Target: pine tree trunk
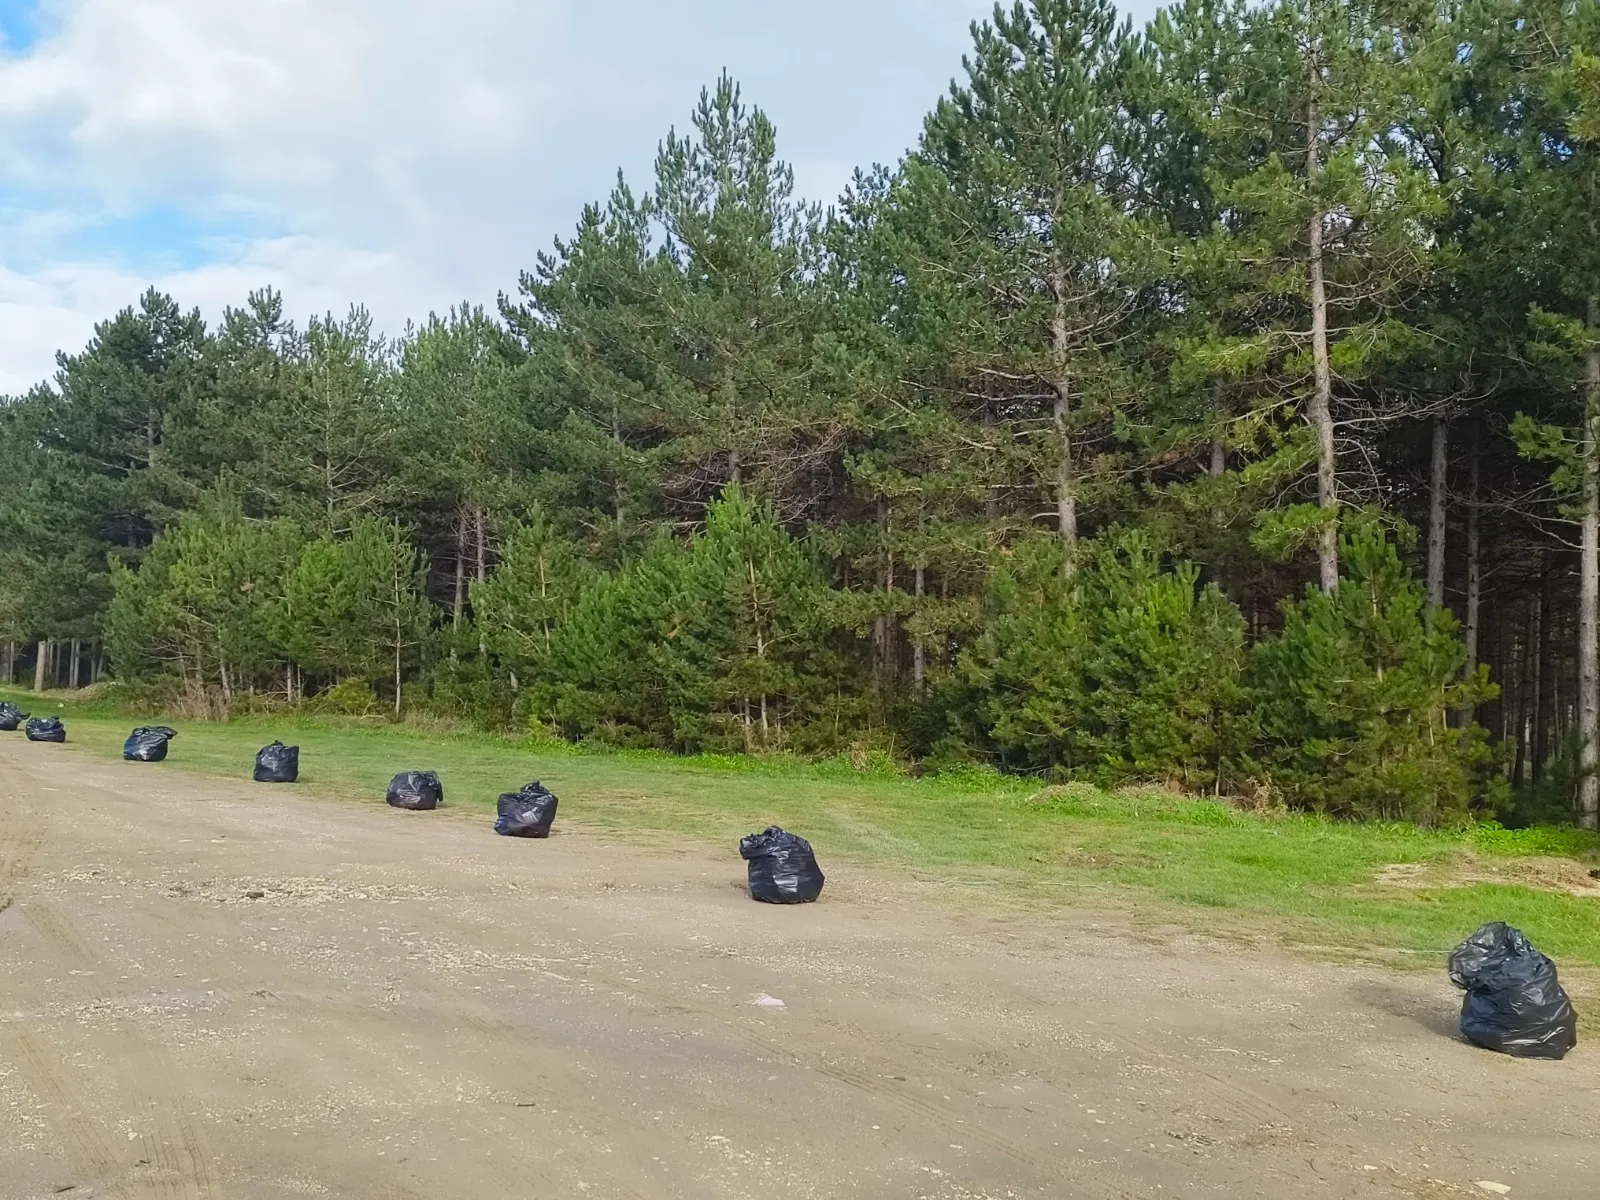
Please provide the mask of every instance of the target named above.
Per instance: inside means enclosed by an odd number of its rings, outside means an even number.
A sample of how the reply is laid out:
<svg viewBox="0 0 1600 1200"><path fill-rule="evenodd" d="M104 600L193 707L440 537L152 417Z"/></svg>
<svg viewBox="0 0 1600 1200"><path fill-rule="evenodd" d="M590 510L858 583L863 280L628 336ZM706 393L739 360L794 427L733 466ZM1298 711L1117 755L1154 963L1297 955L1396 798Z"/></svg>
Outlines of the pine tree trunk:
<svg viewBox="0 0 1600 1200"><path fill-rule="evenodd" d="M1320 112L1316 95L1320 84L1320 61L1314 56L1312 68L1311 95L1307 109L1307 185L1315 204L1308 228L1308 265L1310 284L1311 324L1314 388L1308 415L1316 436L1318 499L1326 520L1319 541L1319 568L1322 587L1329 592L1337 587L1339 577L1335 440L1332 416L1332 378L1328 334L1328 305L1325 282L1323 245L1325 213L1317 196L1320 171Z"/></svg>
<svg viewBox="0 0 1600 1200"><path fill-rule="evenodd" d="M1056 478L1058 529L1060 538L1070 552L1075 546L1077 538L1077 524L1074 469L1071 440L1068 422L1070 381L1063 379L1056 381L1056 398L1052 409L1060 444ZM1073 567L1070 553L1065 564L1069 575Z"/></svg>
<svg viewBox="0 0 1600 1200"><path fill-rule="evenodd" d="M458 514L455 533L456 547L452 623L454 628L459 630L463 620L466 589L466 516L463 512Z"/></svg>
<svg viewBox="0 0 1600 1200"><path fill-rule="evenodd" d="M899 651L899 639L896 619L892 613L886 613L884 646L885 660L885 677L891 686L898 686L900 660ZM886 553L886 568L884 580L884 600L886 607L891 604L897 585L895 552L891 546Z"/></svg>
<svg viewBox="0 0 1600 1200"><path fill-rule="evenodd" d="M1536 601L1531 597L1526 601L1517 707L1517 750L1512 781L1518 786L1525 786L1530 780L1529 764L1534 720L1534 704L1537 693L1538 637L1538 610Z"/></svg>
<svg viewBox="0 0 1600 1200"><path fill-rule="evenodd" d="M1481 564L1481 516L1479 506L1481 467L1481 429L1475 422L1473 427L1470 466L1466 542L1466 616L1464 638L1467 655L1467 675L1476 675L1479 664L1479 650L1481 615L1482 569Z"/></svg>
<svg viewBox="0 0 1600 1200"><path fill-rule="evenodd" d="M613 486L614 517L619 539L624 527L625 491L620 474ZM611 431L613 443L620 448L624 445L620 424L620 413L614 404L612 411L612 426Z"/></svg>
<svg viewBox="0 0 1600 1200"><path fill-rule="evenodd" d="M0 674L0 679L8 686L12 683L15 672L15 659L16 645L14 641L8 641L5 648L3 663L3 674Z"/></svg>
<svg viewBox="0 0 1600 1200"><path fill-rule="evenodd" d="M481 506L476 506L474 511L475 515L476 545L476 581L481 584L487 580L487 539L485 515ZM487 656L487 637L481 625L479 631L478 652L481 659Z"/></svg>
<svg viewBox="0 0 1600 1200"><path fill-rule="evenodd" d="M475 506L474 513L476 540L476 571L475 578L477 582L482 583L487 579L487 539L485 515L481 506Z"/></svg>
<svg viewBox="0 0 1600 1200"><path fill-rule="evenodd" d="M767 645L762 627L760 601L760 586L755 560L747 558L747 576L750 586L750 616L755 637L757 661L765 662ZM762 749L769 749L771 728L769 721L768 695L764 690L759 697L759 713Z"/></svg>
<svg viewBox="0 0 1600 1200"><path fill-rule="evenodd" d="M999 517L999 498L997 486L992 481L985 484L984 493L984 513L986 522L994 523ZM992 402L985 400L982 413L982 422L985 432L985 442L989 443L991 432L996 423Z"/></svg>
<svg viewBox="0 0 1600 1200"><path fill-rule="evenodd" d="M1568 722L1565 715L1570 692L1558 651L1559 646L1570 644L1571 632L1557 610L1552 608L1551 628L1545 634L1545 664L1542 669L1548 682L1548 694L1549 727L1542 751L1544 762L1540 777L1558 760Z"/></svg>
<svg viewBox="0 0 1600 1200"><path fill-rule="evenodd" d="M1444 416L1436 416L1432 424L1430 503L1427 560L1427 589L1429 622L1444 607L1447 536L1447 510L1446 493L1448 482L1448 449L1449 427Z"/></svg>
<svg viewBox="0 0 1600 1200"><path fill-rule="evenodd" d="M1526 624L1525 613L1518 612L1517 627L1510 631L1509 657L1507 662L1508 680L1514 692L1509 707L1507 736L1514 744L1515 756L1511 778L1514 786L1521 786L1525 752L1523 709L1524 705L1526 656L1523 652Z"/></svg>
<svg viewBox="0 0 1600 1200"><path fill-rule="evenodd" d="M1547 551L1542 557L1542 574L1540 588L1536 641L1533 648L1536 658L1533 733L1530 752L1532 781L1538 784L1543 778L1550 747L1550 725L1553 711L1554 666L1552 662L1554 643L1552 624L1552 586L1553 566Z"/></svg>
<svg viewBox="0 0 1600 1200"><path fill-rule="evenodd" d="M72 690L78 690L80 683L81 661L81 640L75 638L71 640L69 665L68 670L68 687Z"/></svg>
<svg viewBox="0 0 1600 1200"><path fill-rule="evenodd" d="M738 388L731 367L723 369L720 389L723 402L725 431L730 440L736 437L738 411L740 407ZM742 486L743 478L741 453L737 447L730 445L728 452L728 473L730 485L736 488Z"/></svg>
<svg viewBox="0 0 1600 1200"><path fill-rule="evenodd" d="M1492 644L1491 673L1498 680L1502 681L1500 692L1492 702L1492 721L1490 727L1494 731L1498 742L1502 746L1506 743L1508 714L1507 688L1503 682L1509 678L1506 656L1506 603L1492 604L1488 611L1488 626L1492 631Z"/></svg>
<svg viewBox="0 0 1600 1200"><path fill-rule="evenodd" d="M1073 570L1073 553L1078 535L1075 470L1069 420L1072 382L1067 370L1071 348L1066 302L1067 281L1061 267L1057 263L1053 268L1051 281L1054 292L1055 307L1052 319L1052 355L1054 374L1049 383L1054 393L1053 416L1058 439L1056 479L1058 535L1067 549L1064 570L1070 576Z"/></svg>
<svg viewBox="0 0 1600 1200"><path fill-rule="evenodd" d="M1600 826L1600 721L1600 585L1600 447L1597 443L1597 424L1600 420L1600 349L1591 349L1587 355L1583 442L1583 503L1579 609L1578 684L1579 732L1582 743L1578 805L1580 825L1591 830ZM1592 336L1600 336L1600 296L1589 296L1587 308L1588 327Z"/></svg>
<svg viewBox="0 0 1600 1200"><path fill-rule="evenodd" d="M873 669L876 682L881 687L886 682L888 659L889 624L888 613L882 612L873 621ZM879 542L877 571L886 597L891 588L891 568L888 558L887 542L889 522L889 509L885 501L879 500L877 508L879 530Z"/></svg>
<svg viewBox="0 0 1600 1200"><path fill-rule="evenodd" d="M1213 386L1211 404L1214 420L1217 426L1217 432L1213 435L1210 445L1209 461L1207 472L1210 477L1215 479L1220 478L1225 474L1228 466L1228 447L1222 436L1221 431L1228 416L1224 401L1222 385L1218 384Z"/></svg>
<svg viewBox="0 0 1600 1200"><path fill-rule="evenodd" d="M35 666L34 692L43 692L45 689L51 642L47 639L42 639L38 644L38 654Z"/></svg>
<svg viewBox="0 0 1600 1200"><path fill-rule="evenodd" d="M406 590L404 578L396 566L392 579L391 605L394 618L394 717L398 721L402 714L403 688L403 656L406 642L403 622Z"/></svg>
<svg viewBox="0 0 1600 1200"><path fill-rule="evenodd" d="M544 648L549 649L552 636L552 630L549 611L549 591L548 564L545 556L542 552L538 561L540 580L540 609Z"/></svg>
<svg viewBox="0 0 1600 1200"><path fill-rule="evenodd" d="M926 658L924 646L920 637L913 640L913 679L916 690L920 694L926 691ZM925 567L920 564L915 568L915 595L917 599L919 613L921 608L921 602L925 595L926 575Z"/></svg>

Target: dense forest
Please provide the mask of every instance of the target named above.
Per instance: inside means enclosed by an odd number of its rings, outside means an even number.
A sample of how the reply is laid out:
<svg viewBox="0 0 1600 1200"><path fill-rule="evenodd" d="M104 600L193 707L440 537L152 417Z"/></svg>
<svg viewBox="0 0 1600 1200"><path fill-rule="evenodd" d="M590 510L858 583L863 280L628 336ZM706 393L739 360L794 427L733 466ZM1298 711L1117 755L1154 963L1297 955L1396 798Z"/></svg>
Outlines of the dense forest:
<svg viewBox="0 0 1600 1200"><path fill-rule="evenodd" d="M361 310L296 326L272 291L244 297L213 326L155 291L111 319L43 385L0 406L0 679L74 688L113 675L132 696L211 714L272 706L450 716L565 739L679 751L885 755L928 771L991 767L1105 782L1147 781L1345 815L1447 823L1467 815L1593 823L1600 808L1600 5L1591 0L1185 0L1136 31L1104 0L1024 0L973 25L971 49L902 162L863 170L831 208L799 199L770 121L724 78L661 144L648 191L620 179L491 311L464 306L386 339Z"/></svg>

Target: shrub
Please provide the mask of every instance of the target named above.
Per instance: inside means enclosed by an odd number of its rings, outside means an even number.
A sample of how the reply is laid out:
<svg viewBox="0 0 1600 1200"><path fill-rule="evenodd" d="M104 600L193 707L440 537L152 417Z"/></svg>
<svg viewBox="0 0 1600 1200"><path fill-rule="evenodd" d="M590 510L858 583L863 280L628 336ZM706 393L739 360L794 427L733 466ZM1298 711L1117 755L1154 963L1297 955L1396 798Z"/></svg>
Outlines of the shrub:
<svg viewBox="0 0 1600 1200"><path fill-rule="evenodd" d="M1485 669L1465 676L1466 653L1447 610L1428 620L1424 592L1401 562L1392 544L1377 530L1349 534L1341 544L1344 578L1331 593L1312 586L1302 600L1284 604L1284 630L1256 647L1252 681L1261 721L1260 765L1291 805L1341 816L1411 821L1432 826L1457 822L1490 796L1492 756L1484 729L1469 721L1451 724L1451 714L1464 714L1496 694Z"/></svg>
<svg viewBox="0 0 1600 1200"><path fill-rule="evenodd" d="M1083 568L1069 578L1054 540L1028 542L990 579L988 624L974 649L963 657L957 703L976 714L977 737L1011 766L1090 775L1104 782L1177 778L1192 787L1215 786L1221 773L1248 752L1251 738L1250 706L1242 683L1245 625L1236 607L1186 562L1168 569L1144 535L1131 532L1106 537L1089 549Z"/></svg>

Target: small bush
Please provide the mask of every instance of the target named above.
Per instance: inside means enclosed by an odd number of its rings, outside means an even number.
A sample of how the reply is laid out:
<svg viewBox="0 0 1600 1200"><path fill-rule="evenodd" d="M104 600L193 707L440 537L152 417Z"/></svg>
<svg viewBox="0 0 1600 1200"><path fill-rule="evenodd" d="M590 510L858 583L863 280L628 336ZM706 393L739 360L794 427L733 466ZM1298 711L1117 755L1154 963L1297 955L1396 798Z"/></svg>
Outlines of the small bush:
<svg viewBox="0 0 1600 1200"><path fill-rule="evenodd" d="M1497 694L1483 669L1465 676L1466 654L1448 610L1427 619L1425 594L1381 532L1364 529L1342 540L1343 579L1331 593L1311 585L1302 601L1285 604L1283 632L1256 647L1251 681L1257 699L1261 734L1258 767L1291 805L1343 817L1407 821L1434 826L1458 824L1493 801L1493 758L1484 729L1473 723L1451 725L1451 714L1467 711Z"/></svg>
<svg viewBox="0 0 1600 1200"><path fill-rule="evenodd" d="M1201 584L1197 568L1183 562L1169 568L1144 534L1130 532L1102 538L1075 575L1066 575L1058 542L1041 539L1020 546L1012 561L995 572L990 583L990 618L986 632L962 660L952 706L975 713L978 743L990 747L1006 765L1092 779L1107 786L1126 781L1179 779L1194 789L1215 786L1219 774L1250 749L1252 716L1242 680L1246 627L1239 610L1214 586Z"/></svg>
<svg viewBox="0 0 1600 1200"><path fill-rule="evenodd" d="M305 702L306 711L318 714L361 717L377 715L380 710L378 699L370 683L364 680L344 680Z"/></svg>

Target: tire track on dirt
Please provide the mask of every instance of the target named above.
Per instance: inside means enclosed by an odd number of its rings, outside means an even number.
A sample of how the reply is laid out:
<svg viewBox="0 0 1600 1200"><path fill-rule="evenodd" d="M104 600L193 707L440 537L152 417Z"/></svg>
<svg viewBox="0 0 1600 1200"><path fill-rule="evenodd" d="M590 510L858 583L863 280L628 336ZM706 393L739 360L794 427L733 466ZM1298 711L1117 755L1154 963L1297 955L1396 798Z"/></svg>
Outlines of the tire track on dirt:
<svg viewBox="0 0 1600 1200"><path fill-rule="evenodd" d="M401 1008L382 1010L328 990L326 981L297 976L267 991L265 997L287 1010L325 1018L335 1025L330 1035L350 1039L372 1035L375 1018L423 1017L424 1028L438 1027L429 1019L436 1013L475 1034L482 1045L461 1048L462 1057L474 1052L489 1064L496 1082L526 1094L529 1080L539 1080L551 1094L561 1097L562 1110L598 1127L624 1127L635 1157L670 1152L672 1144L643 1124L584 1102L594 1083L565 1058L529 1035L526 1028L486 1010L479 1001L445 989L435 983L406 980L412 998ZM564 1198L573 1184L566 1176L521 1156L503 1166L497 1161L479 1161L476 1165L490 1170L499 1196ZM652 1200L658 1191L642 1191L618 1176L621 1171L639 1177L633 1182L650 1189L649 1182L630 1164L588 1154L576 1155L572 1146L564 1146L559 1157L576 1158L577 1174L601 1172L600 1194L620 1200ZM543 1142L534 1138L529 1146L542 1150Z"/></svg>
<svg viewBox="0 0 1600 1200"><path fill-rule="evenodd" d="M0 790L0 914L10 908L16 900L21 883L31 872L45 839L46 827L34 803L9 780ZM2 761L9 772L16 765L9 757Z"/></svg>
<svg viewBox="0 0 1600 1200"><path fill-rule="evenodd" d="M981 1143L990 1151L1033 1169L1039 1177L1072 1186L1072 1195L1088 1200L1137 1200L1147 1194L1146 1185L1130 1176L1076 1161L1066 1170L1059 1155L1034 1149L990 1125L960 1118L937 1100L929 1100L894 1080L904 1072L904 1040L860 1034L886 1052L875 1062L882 1070L857 1069L838 1059L846 1055L863 1059L857 1044L835 1052L833 1060L819 1057L815 1051L796 1050L788 1043L752 1028L746 1011L729 1008L726 1001L708 1004L699 988L691 984L679 988L645 982L645 967L606 966L603 959L581 955L578 973L569 983L644 1000L657 1015L689 1024L700 1033L714 1029L789 1069L816 1074L898 1114L909 1128L938 1128L954 1143ZM830 1018L819 1015L804 1018L816 1027L829 1028ZM473 929L478 940L486 934L483 925Z"/></svg>
<svg viewBox="0 0 1600 1200"><path fill-rule="evenodd" d="M494 1081L503 1091L525 1093L530 1077L544 1080L551 1094L561 1096L562 1108L588 1126L619 1130L636 1151L649 1147L644 1160L669 1154L673 1146L645 1124L583 1102L594 1085L564 1057L510 1019L489 1011L481 1001L441 984L427 961L399 963L402 1001L396 1005L360 997L339 985L371 990L378 975L364 977L316 971L273 952L272 935L240 923L240 908L177 896L159 907L161 912L182 913L171 923L204 944L235 943L228 952L215 956L217 979L210 1000L221 1009L264 1005L290 1020L317 1025L315 1043L325 1046L371 1047L375 1039L425 1037L446 1022L462 1027L474 1041L460 1048L463 1060L474 1059L480 1079ZM575 1187L565 1170L592 1180L598 1172L602 1194L624 1200L648 1200L660 1194L643 1173L614 1156L579 1152L568 1144L558 1149L549 1168L513 1151L508 1162L498 1156L476 1160L473 1169L485 1172L484 1195L565 1199ZM270 954L271 969L241 980L232 961ZM338 919L332 909L318 915L334 924L329 934L360 926L364 918ZM357 1192L370 1192L376 1181L366 1175L351 1182ZM366 1167L386 1174L399 1168L368 1160ZM530 1151L542 1153L546 1148L541 1139L529 1139Z"/></svg>
<svg viewBox="0 0 1600 1200"><path fill-rule="evenodd" d="M82 1175L91 1186L110 1188L110 1196L132 1198L132 1193L125 1187L124 1171L117 1149L101 1131L102 1125L82 1107L82 1099L71 1085L73 1070L41 1036L13 1025L0 1026L7 1057L23 1074L33 1092L47 1108L50 1123L68 1154L70 1167Z"/></svg>
<svg viewBox="0 0 1600 1200"><path fill-rule="evenodd" d="M180 1077L167 1049L145 1035L127 1017L115 1017L113 1028L103 1030L83 1023L126 1089L123 1100L125 1116L149 1127L118 1151L97 1132L94 1107L74 1082L80 1074L49 1049L44 1031L16 1029L20 1042L18 1060L26 1080L46 1102L46 1116L66 1145L75 1148L77 1162L118 1195L173 1200L220 1200L208 1148L192 1118L170 1088L156 1085ZM106 983L108 975L104 961L81 936L68 917L46 898L33 895L19 905L28 927L73 971L72 980L85 1004L114 1012L121 998ZM139 1151L139 1159L123 1166L132 1150ZM12 1004L20 999L12 989Z"/></svg>
<svg viewBox="0 0 1600 1200"><path fill-rule="evenodd" d="M1202 1080L1198 1090L1186 1084L1186 1101L1190 1106L1201 1105L1208 1114L1224 1111L1246 1124L1253 1122L1257 1127L1294 1127L1298 1119L1285 1108L1265 1094L1189 1060L1184 1067ZM1170 1055L1152 1053L1148 1042L1102 1021L1082 1023L1078 1031L1107 1045L1113 1053L1126 1060L1162 1070L1168 1069ZM1059 1006L1059 998L1042 997L1026 991L1014 990L1010 994L1023 1004L1038 1011L1049 1012Z"/></svg>
<svg viewBox="0 0 1600 1200"><path fill-rule="evenodd" d="M236 962L258 957L261 951L247 942L264 935L240 928L237 907L209 905L175 894L153 878L119 878L105 881L138 905L138 928L148 944L152 930L182 954L195 954L197 946L229 948L210 951L207 968L220 976L206 998L215 1009L266 1004L320 1026L312 1043L370 1045L386 1014L371 1003L329 987L331 977L288 966L274 955L271 971L240 979ZM152 1169L149 1186L161 1186L165 1180L194 1180L192 1190L139 1192L175 1200L204 1200L217 1194L216 1181L210 1177L204 1142L182 1111L160 1092L145 1097L148 1114L157 1118L157 1129L141 1148ZM53 952L53 958L71 968L74 1001L81 1018L122 1008L123 997L105 984L104 962L54 904L41 898L27 900L19 909L24 924ZM526 1162L502 1165L498 1157L477 1163L486 1169L483 1194L561 1198L568 1194L570 1180ZM363 1162L361 1174L347 1178L342 1194L421 1198L392 1174L401 1168L370 1159ZM174 1078L175 1066L164 1052L136 1052L128 1041L120 1041L119 1055L145 1063L134 1070L138 1077ZM116 1153L103 1141L79 1147L78 1160L94 1167L97 1178L110 1177L104 1153ZM79 1110L82 1098L71 1095L64 1075L40 1082L65 1109ZM509 1026L478 1022L503 1044L516 1035L524 1047L535 1044ZM615 1192L625 1200L648 1200L643 1194L626 1189ZM145 952L160 948L160 939Z"/></svg>
<svg viewBox="0 0 1600 1200"><path fill-rule="evenodd" d="M1182 1107L1174 1111L1209 1120L1229 1120L1246 1130L1242 1135L1224 1141L1235 1154L1244 1152L1243 1141L1264 1131L1272 1138L1293 1137L1303 1148L1314 1148L1327 1157L1337 1157L1347 1164L1360 1163L1373 1152L1363 1150L1334 1133L1324 1121L1308 1128L1305 1119L1296 1115L1262 1091L1204 1066L1193 1055L1182 1064L1187 1077ZM1092 1026L1095 1036L1111 1044L1123 1058L1166 1069L1168 1056L1151 1056L1148 1047L1128 1034L1100 1023ZM1256 1169L1290 1187L1304 1184L1304 1179L1281 1163L1255 1154Z"/></svg>
<svg viewBox="0 0 1600 1200"><path fill-rule="evenodd" d="M652 986L613 972L592 969L586 974L591 981L653 1002L671 1015L690 1013L698 1025L716 1025L723 1033L796 1070L813 1072L859 1094L871 1102L898 1111L912 1124L935 1126L952 1138L979 1142L989 1150L1026 1166L1043 1178L1072 1187L1071 1195L1087 1200L1140 1200L1148 1191L1138 1180L1088 1164L1074 1164L1071 1170L1064 1168L1058 1156L1035 1150L986 1123L980 1124L958 1118L938 1101L929 1100L904 1087L894 1087L895 1060L883 1060L886 1071L875 1074L794 1049L788 1042L752 1028L747 1019L729 1014L726 1008L687 1001L684 993Z"/></svg>
<svg viewBox="0 0 1600 1200"><path fill-rule="evenodd" d="M772 1061L799 1071L815 1074L901 1114L911 1128L938 1127L955 1142L977 1141L993 1152L1031 1168L1043 1178L1072 1183L1084 1200L1122 1200L1143 1195L1143 1186L1133 1179L1085 1169L1064 1172L1056 1155L1034 1150L994 1127L959 1118L940 1103L911 1093L907 1088L894 1086L894 1076L904 1070L901 1059L883 1057L881 1074L855 1069L845 1063L818 1058L814 1052L797 1051L781 1040L764 1035L751 1026L746 1014L723 1003L707 1004L700 989L691 983L681 988L647 983L641 977L646 968L606 966L604 960L584 955L571 984L644 1000L657 1015L688 1024L700 1033L714 1029ZM892 1038L880 1038L879 1044L903 1052L904 1043ZM827 1017L808 1018L814 1025L827 1028ZM472 929L477 940L484 936L485 929L480 923Z"/></svg>

